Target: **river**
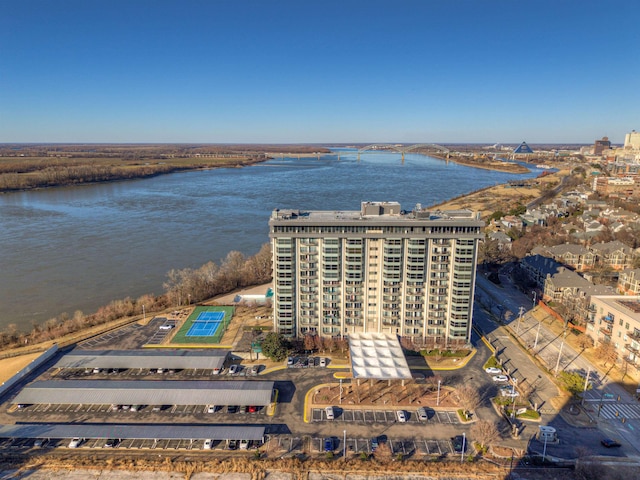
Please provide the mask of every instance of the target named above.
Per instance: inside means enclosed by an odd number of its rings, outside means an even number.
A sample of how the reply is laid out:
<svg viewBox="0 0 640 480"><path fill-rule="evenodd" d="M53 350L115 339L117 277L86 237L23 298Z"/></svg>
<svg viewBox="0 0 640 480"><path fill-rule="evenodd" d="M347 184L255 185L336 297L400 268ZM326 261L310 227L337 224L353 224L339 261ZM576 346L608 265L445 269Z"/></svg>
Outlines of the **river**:
<svg viewBox="0 0 640 480"><path fill-rule="evenodd" d="M540 169L521 175L471 168L416 154L405 155L405 163L401 164L400 155L393 153L363 154L359 163L355 151L342 150L340 160L335 156L275 159L249 167L176 173L147 179L13 193L0 196L0 330L13 322L22 330L29 330L33 323L40 323L63 312L72 315L77 309L89 314L114 299L139 296L146 293L161 294L168 270L199 266L211 260L218 262L233 249L252 256L268 239L268 218L273 208L359 210L361 201L399 201L404 209L411 209L418 203L428 206L471 191L517 178L529 178L540 174Z"/></svg>

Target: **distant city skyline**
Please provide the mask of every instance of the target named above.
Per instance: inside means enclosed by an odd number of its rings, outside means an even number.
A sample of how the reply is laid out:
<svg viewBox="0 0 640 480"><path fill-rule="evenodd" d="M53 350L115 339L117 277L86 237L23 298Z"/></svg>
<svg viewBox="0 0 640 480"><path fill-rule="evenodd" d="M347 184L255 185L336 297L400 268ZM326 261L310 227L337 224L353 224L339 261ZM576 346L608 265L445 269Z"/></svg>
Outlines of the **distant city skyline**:
<svg viewBox="0 0 640 480"><path fill-rule="evenodd" d="M562 2L543 0L531 4L504 0L443 2L410 0L397 3L382 0L309 2L122 0L89 2L82 0L5 2L0 17L0 142L77 143L462 143L591 143L607 135L613 144L622 144L626 133L640 129L640 91L636 86L640 71L636 19L640 17L640 5L632 2Z"/></svg>

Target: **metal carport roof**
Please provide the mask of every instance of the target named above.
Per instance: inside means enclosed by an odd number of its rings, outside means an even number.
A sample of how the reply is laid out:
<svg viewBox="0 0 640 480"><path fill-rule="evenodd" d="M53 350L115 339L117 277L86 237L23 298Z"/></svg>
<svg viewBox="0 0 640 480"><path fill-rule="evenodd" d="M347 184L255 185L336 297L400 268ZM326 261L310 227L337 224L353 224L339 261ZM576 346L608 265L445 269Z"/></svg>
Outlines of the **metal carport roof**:
<svg viewBox="0 0 640 480"><path fill-rule="evenodd" d="M202 439L225 440L246 440L259 441L264 438L265 426L223 425L144 425L102 424L17 424L17 425L0 425L0 438L70 438L77 437L86 439L91 438L146 439Z"/></svg>
<svg viewBox="0 0 640 480"><path fill-rule="evenodd" d="M230 351L228 350L206 349L145 349L141 350L74 350L66 354L54 365L58 368L118 368L122 369L135 368L200 369L221 369Z"/></svg>
<svg viewBox="0 0 640 480"><path fill-rule="evenodd" d="M412 376L397 336L382 333L366 332L349 334L349 344L353 378L386 380L397 379L410 379Z"/></svg>
<svg viewBox="0 0 640 480"><path fill-rule="evenodd" d="M23 389L13 400L13 404L102 404L135 405L246 405L266 406L270 403L274 385L274 381L233 381L229 380L207 381L151 381L137 380L133 381L117 380L47 380L34 382Z"/></svg>

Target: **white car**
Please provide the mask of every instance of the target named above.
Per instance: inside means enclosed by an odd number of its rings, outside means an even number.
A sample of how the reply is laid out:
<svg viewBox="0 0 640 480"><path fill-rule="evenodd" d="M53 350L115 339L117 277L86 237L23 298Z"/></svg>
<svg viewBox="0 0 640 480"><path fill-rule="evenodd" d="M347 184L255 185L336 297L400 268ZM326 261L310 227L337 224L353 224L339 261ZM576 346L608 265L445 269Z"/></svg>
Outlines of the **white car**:
<svg viewBox="0 0 640 480"><path fill-rule="evenodd" d="M328 406L325 410L327 420L334 420L335 416L335 414L334 410L332 406Z"/></svg>
<svg viewBox="0 0 640 480"><path fill-rule="evenodd" d="M208 405L207 408L207 413L215 413L216 407L215 405Z"/></svg>
<svg viewBox="0 0 640 480"><path fill-rule="evenodd" d="M319 366L322 367L326 367L327 363L326 360L328 360L324 357L321 357L319 361Z"/></svg>
<svg viewBox="0 0 640 480"><path fill-rule="evenodd" d="M247 440L240 440L239 445L239 449L244 450L248 449L249 445L249 441Z"/></svg>
<svg viewBox="0 0 640 480"><path fill-rule="evenodd" d="M405 423L407 420L406 414L404 410L398 410L396 413L397 418L398 422L403 423Z"/></svg>
<svg viewBox="0 0 640 480"><path fill-rule="evenodd" d="M164 324L159 327L159 330L170 330L174 328L174 326L170 324Z"/></svg>
<svg viewBox="0 0 640 480"><path fill-rule="evenodd" d="M203 447L204 448L202 449L209 450L212 448L213 440L211 439L206 439L204 442Z"/></svg>
<svg viewBox="0 0 640 480"><path fill-rule="evenodd" d="M510 389L501 389L500 392L502 396L507 397L514 398L519 396L520 395L518 391Z"/></svg>
<svg viewBox="0 0 640 480"><path fill-rule="evenodd" d="M231 375L236 375L239 371L240 368L238 364L232 364L229 368L229 372L227 372Z"/></svg>
<svg viewBox="0 0 640 480"><path fill-rule="evenodd" d="M492 378L494 382L505 382L509 381L509 377L506 375L494 375Z"/></svg>
<svg viewBox="0 0 640 480"><path fill-rule="evenodd" d="M81 442L81 439L77 437L74 437L70 442L68 446L68 448L78 448Z"/></svg>
<svg viewBox="0 0 640 480"><path fill-rule="evenodd" d="M502 373L502 370L496 367L489 367L485 369L485 371L486 373L494 375L497 375Z"/></svg>

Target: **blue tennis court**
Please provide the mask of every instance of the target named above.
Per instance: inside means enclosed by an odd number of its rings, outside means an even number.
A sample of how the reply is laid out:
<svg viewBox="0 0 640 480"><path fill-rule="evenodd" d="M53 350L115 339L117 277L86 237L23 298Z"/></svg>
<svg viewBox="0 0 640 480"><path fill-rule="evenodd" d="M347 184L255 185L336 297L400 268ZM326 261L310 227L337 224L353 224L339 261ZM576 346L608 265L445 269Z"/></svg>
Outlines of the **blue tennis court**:
<svg viewBox="0 0 640 480"><path fill-rule="evenodd" d="M204 337L213 336L221 324L221 321L197 321L191 326L185 336L188 337ZM218 312L210 312L213 313L220 313ZM205 313L210 313L208 312L202 312Z"/></svg>
<svg viewBox="0 0 640 480"><path fill-rule="evenodd" d="M224 319L225 313L221 311L201 311L198 315L194 322L202 322L221 321Z"/></svg>

